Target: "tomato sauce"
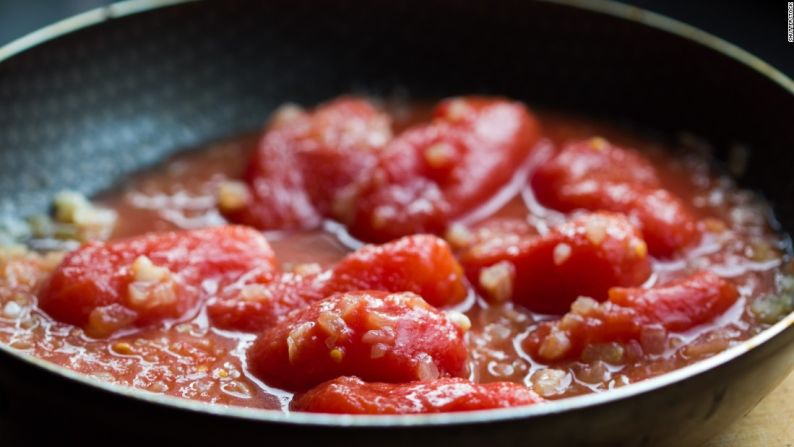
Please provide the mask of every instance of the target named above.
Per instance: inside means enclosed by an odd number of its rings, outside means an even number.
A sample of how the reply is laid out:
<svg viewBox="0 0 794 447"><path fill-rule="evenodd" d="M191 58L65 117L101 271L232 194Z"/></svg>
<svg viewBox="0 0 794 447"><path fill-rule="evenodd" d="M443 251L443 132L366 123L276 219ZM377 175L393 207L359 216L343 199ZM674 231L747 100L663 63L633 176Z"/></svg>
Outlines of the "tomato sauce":
<svg viewBox="0 0 794 447"><path fill-rule="evenodd" d="M310 212L314 226L303 228L300 211L289 207L274 221L290 223L263 233L284 275L307 270L329 272L363 242L359 238L380 242L415 232L435 232L445 236L463 264L461 299L435 302L442 310L460 312L468 317L465 337L448 323L432 323L456 337L454 359L432 366L440 384L449 394L474 392L484 408L523 404L612 389L662 374L719 352L754 335L790 311L790 300L777 299L792 292L786 238L774 230L769 207L759 196L738 188L730 178L716 170L701 150L665 146L619 127L564 114L537 111L522 132L522 144L536 148L529 155L502 138L487 140L489 147L512 154L504 163L493 163L496 180L486 171L479 180L485 193L467 191L465 179L440 168L428 171L414 167L390 168L388 175L417 175L417 185L399 185L412 194L426 192L428 182L441 185L441 194L467 204L465 212L433 203L432 213L390 220L388 232L373 236L380 223L371 206L352 211L365 224L355 225L334 214L329 185L313 185L306 194L310 203L322 203ZM41 294L64 255L8 249L0 257L0 342L15 349L106 381L147 391L219 404L288 410L294 392L303 393L321 381L302 377L306 369L275 368L267 361L257 367L268 372L255 374L251 362L262 360L249 352L286 352L287 346L267 345L267 337L280 340L293 326L279 327L257 342L257 334L215 324L205 304L191 304L193 311L115 332L104 338L92 338L81 327L85 313L65 324L41 309L48 303ZM656 173L646 184L636 169L628 181L618 173L603 182L610 188L626 184L664 190L701 229L696 237L686 234L675 254L664 241L649 247L633 243L634 233L626 237L641 258L614 261L594 250L567 274L583 278L598 260L629 266L609 284L623 288L607 290L599 281L582 285L548 306L559 294L545 286L549 296L531 294L544 279L530 274L552 266L538 264L529 252L526 273L515 260L502 272L497 261L471 255L471 239L497 234L514 245L541 251L539 238L553 238L543 259L564 262L577 256L581 240L554 236L555 228L573 222L579 215L570 211L590 206L584 195L553 196L578 201L568 209L535 193L527 177L572 141L634 149ZM111 240L164 231L200 229L226 224L232 216L219 210L215 194L224 183L247 178L260 135L247 135L181 154L152 169L134 176L118 188L102 195L95 202L119 214ZM562 321L594 316L599 302L581 299L579 295L619 303L641 309L644 290L686 280L702 271L712 272L716 280L729 282L736 295L725 294L711 315L693 317L691 324L649 325L632 336L598 337L581 329L564 329ZM343 399L356 394L390 397L387 412L411 412L406 395L424 387L416 383L393 388L340 377L296 398L295 411L315 402L327 411L368 412L366 399ZM438 135L455 142L451 147L433 146L433 156L469 150L466 124L445 124L438 129L412 127L433 114L426 105L386 104L394 123L390 132L396 135L408 128L417 135L401 137L408 149L434 143ZM342 375L389 382L408 382L412 376L402 360L391 372L399 381L343 360L332 353L328 369L315 374L325 380ZM651 221L609 201L598 201L591 210L624 213L641 231ZM591 341L551 356L555 338L542 347L550 333L565 333L563 343ZM380 188L370 196L378 203L399 204L401 191ZM278 324L304 324L320 310L304 310L310 314L287 317ZM355 151L369 151L360 145L384 145L386 140L363 138L350 143ZM245 223L262 224L264 207L241 219ZM467 410L464 398L441 410L430 405L427 411ZM476 386L493 382L514 382L491 386L500 392L496 398ZM317 290L349 293L354 286L323 287ZM316 171L319 161L310 157L300 162ZM377 113L352 106L357 117ZM456 105L448 102L439 113L452 114ZM335 189L351 172L339 170ZM511 278L508 289L501 289L500 275ZM360 160L360 170L379 161ZM510 391L516 384L531 394ZM328 163L346 156L335 152ZM524 285L515 278L535 278ZM674 302L675 311L690 312ZM402 309L395 316L418 311ZM280 377L274 383L261 378Z"/></svg>

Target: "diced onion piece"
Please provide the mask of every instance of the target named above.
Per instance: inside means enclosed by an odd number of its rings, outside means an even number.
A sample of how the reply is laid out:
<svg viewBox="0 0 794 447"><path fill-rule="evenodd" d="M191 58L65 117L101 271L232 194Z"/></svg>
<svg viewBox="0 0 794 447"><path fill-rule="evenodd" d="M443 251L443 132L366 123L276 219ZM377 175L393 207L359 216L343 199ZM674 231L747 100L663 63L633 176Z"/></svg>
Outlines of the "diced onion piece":
<svg viewBox="0 0 794 447"><path fill-rule="evenodd" d="M250 194L247 185L238 181L223 181L218 187L216 193L216 201L221 211L228 212L238 210L246 206L246 205L250 199Z"/></svg>
<svg viewBox="0 0 794 447"><path fill-rule="evenodd" d="M560 243L555 246L553 253L553 260L555 265L559 266L563 264L567 261L570 256L572 252L571 246L566 243Z"/></svg>
<svg viewBox="0 0 794 447"><path fill-rule="evenodd" d="M514 266L508 261L502 261L481 270L479 276L479 283L481 287L491 300L498 303L507 301L512 297L515 272Z"/></svg>
<svg viewBox="0 0 794 447"><path fill-rule="evenodd" d="M326 339L326 344L329 348L335 345L339 338L343 336L348 329L346 322L337 313L329 311L322 311L317 318L317 324L328 336Z"/></svg>
<svg viewBox="0 0 794 447"><path fill-rule="evenodd" d="M290 331L287 338L288 354L289 360L292 364L299 354L301 345L304 343L309 335L309 331L314 327L315 323L313 322L305 322L298 325Z"/></svg>
<svg viewBox="0 0 794 447"><path fill-rule="evenodd" d="M571 311L577 315L586 316L593 312L594 310L598 308L599 304L597 301L590 297L580 296L572 303L571 307Z"/></svg>
<svg viewBox="0 0 794 447"><path fill-rule="evenodd" d="M432 145L425 150L424 155L425 160L431 168L439 169L450 165L454 160L455 152L455 148L447 143L441 142Z"/></svg>
<svg viewBox="0 0 794 447"><path fill-rule="evenodd" d="M539 371L531 377L534 391L544 397L550 397L564 392L572 382L572 377L568 372L557 369L548 368Z"/></svg>
<svg viewBox="0 0 794 447"><path fill-rule="evenodd" d="M329 351L329 355L334 362L339 363L343 360L344 356L344 352L342 349L338 348L334 348Z"/></svg>
<svg viewBox="0 0 794 447"><path fill-rule="evenodd" d="M592 244L596 245L600 245L605 239L607 235L607 225L602 218L595 216L588 220L586 224L585 232L588 239Z"/></svg>
<svg viewBox="0 0 794 447"><path fill-rule="evenodd" d="M571 343L568 337L564 332L557 330L553 330L550 334L546 336L540 346L538 353L544 359L551 361L562 358L571 348Z"/></svg>
<svg viewBox="0 0 794 447"><path fill-rule="evenodd" d="M454 223L449 227L444 236L447 241L452 247L460 249L468 246L474 241L474 236L470 230L465 226L458 223Z"/></svg>
<svg viewBox="0 0 794 447"><path fill-rule="evenodd" d="M271 126L279 126L285 124L298 118L305 114L305 109L298 104L287 102L278 107L273 113L270 122Z"/></svg>
<svg viewBox="0 0 794 447"><path fill-rule="evenodd" d="M446 314L447 318L456 326L464 332L468 331L471 327L471 322L469 318L464 314L460 312L456 311L447 311Z"/></svg>
<svg viewBox="0 0 794 447"><path fill-rule="evenodd" d="M8 301L3 308L3 312L6 317L12 319L19 317L22 313L23 309L17 302L13 301Z"/></svg>
<svg viewBox="0 0 794 447"><path fill-rule="evenodd" d="M167 280L171 278L171 271L166 267L156 266L146 255L141 255L136 258L131 266L131 270L133 275L134 281L148 282L161 281Z"/></svg>
<svg viewBox="0 0 794 447"><path fill-rule="evenodd" d="M132 324L137 317L137 313L134 311L118 304L111 304L111 305L95 308L89 315L89 320L85 330L87 335L97 338L103 338L108 336L119 329L126 327Z"/></svg>
<svg viewBox="0 0 794 447"><path fill-rule="evenodd" d="M272 298L272 294L268 288L263 285L259 284L250 284L243 287L242 288L239 293L239 297L244 301L253 302L262 302L267 301Z"/></svg>
<svg viewBox="0 0 794 447"><path fill-rule="evenodd" d="M423 353L419 356L418 360L417 371L417 376L420 381L431 381L436 379L440 377L440 373L437 366L434 362L431 356Z"/></svg>

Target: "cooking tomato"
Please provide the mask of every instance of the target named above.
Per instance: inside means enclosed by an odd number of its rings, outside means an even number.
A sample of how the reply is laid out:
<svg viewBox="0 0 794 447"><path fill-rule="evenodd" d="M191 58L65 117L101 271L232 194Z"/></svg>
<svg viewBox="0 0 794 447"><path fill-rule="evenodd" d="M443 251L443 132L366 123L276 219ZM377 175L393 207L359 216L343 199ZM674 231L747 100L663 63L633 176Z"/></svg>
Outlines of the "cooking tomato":
<svg viewBox="0 0 794 447"><path fill-rule="evenodd" d="M416 235L402 238L386 244L366 246L348 255L327 272L285 273L275 273L269 269L249 273L239 281L222 291L219 296L210 300L208 304L208 314L217 327L249 331L258 331L276 323L290 311L338 292L350 292L358 290L378 290L392 292L408 291L421 295L429 304L440 307L460 303L467 294L461 266L453 255L447 243L437 237L429 235Z"/></svg>
<svg viewBox="0 0 794 447"><path fill-rule="evenodd" d="M403 132L385 147L369 182L358 193L351 214L337 216L350 227L352 233L365 240L382 241L413 233L439 233L444 231L451 219L460 216L482 204L508 182L533 148L539 137L538 123L522 104L497 98L475 97L464 97L446 100L439 104L430 123L418 125Z"/></svg>
<svg viewBox="0 0 794 447"><path fill-rule="evenodd" d="M386 244L365 246L346 257L332 269L332 274L325 288L326 293L371 289L395 292L408 291L418 294L431 305L441 307L459 303L466 297L467 293L463 278L463 271L461 265L455 258L449 246L443 239L430 235L415 235L401 238Z"/></svg>
<svg viewBox="0 0 794 447"><path fill-rule="evenodd" d="M650 267L646 246L639 233L623 215L601 212L578 217L541 236L533 235L528 230L521 235L500 233L493 237L476 242L462 251L460 257L470 281L475 284L486 298L496 302L509 300L538 312L553 314L564 314L575 299L582 295L604 300L610 287L640 285L650 275Z"/></svg>
<svg viewBox="0 0 794 447"><path fill-rule="evenodd" d="M439 377L463 377L467 370L467 351L462 338L470 323L466 317L457 313L450 317L430 306L418 296L408 292L391 294L374 290L337 294L291 313L284 322L261 333L248 352L248 364L254 374L269 385L291 390L305 390L325 381L344 375L355 375L369 381L398 382L435 379Z"/></svg>
<svg viewBox="0 0 794 447"><path fill-rule="evenodd" d="M356 377L341 377L322 384L305 393L296 396L291 403L291 410L321 413L354 414L410 414L467 411L509 407L539 403L544 400L525 386L507 382L498 382L479 384L458 378L442 378L427 382L415 382L398 384L388 383L366 383Z"/></svg>
<svg viewBox="0 0 794 447"><path fill-rule="evenodd" d="M245 205L235 209L223 210L231 220L264 229L313 228L318 226L322 217L329 214L335 203L343 200L360 177L366 175L376 163L376 152L392 137L389 117L362 98L343 97L317 107L313 112L307 112L295 106L282 107L263 136L247 170L246 177L250 194Z"/></svg>
<svg viewBox="0 0 794 447"><path fill-rule="evenodd" d="M653 166L636 152L614 146L599 137L577 142L565 146L557 155L537 169L532 178L531 183L536 197L542 204L563 211L571 211L576 209L601 210L626 213L639 227L652 255L669 257L682 248L692 244L699 239L697 220L685 204L679 199L660 187L660 182Z"/></svg>
<svg viewBox="0 0 794 447"><path fill-rule="evenodd" d="M737 289L732 283L709 272L700 272L686 278L648 289L615 287L609 290L609 300L600 304L589 298L580 298L573 305L570 312L558 321L542 323L531 332L523 344L526 350L539 360L551 361L577 357L587 346L613 342L625 342L629 340L640 340L646 335L653 336L671 331L684 331L713 320L727 310L738 298Z"/></svg>
<svg viewBox="0 0 794 447"><path fill-rule="evenodd" d="M103 337L123 328L152 324L167 319L179 318L195 307L200 299L216 289L222 288L255 267L267 270L275 270L275 256L264 237L257 231L245 227L230 226L198 230L163 233L153 233L138 237L110 242L94 242L68 253L40 294L40 307L55 319L83 327L90 336Z"/></svg>

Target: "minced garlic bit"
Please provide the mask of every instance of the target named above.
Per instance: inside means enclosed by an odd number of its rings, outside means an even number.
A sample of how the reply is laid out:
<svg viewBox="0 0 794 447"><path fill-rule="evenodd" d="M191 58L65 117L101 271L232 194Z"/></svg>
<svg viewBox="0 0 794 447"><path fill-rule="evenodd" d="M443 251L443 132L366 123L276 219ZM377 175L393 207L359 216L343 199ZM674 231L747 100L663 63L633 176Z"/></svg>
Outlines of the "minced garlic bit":
<svg viewBox="0 0 794 447"><path fill-rule="evenodd" d="M607 148L608 144L608 142L605 138L598 136L594 137L592 137L589 141L590 144L593 149L597 151L602 151Z"/></svg>
<svg viewBox="0 0 794 447"><path fill-rule="evenodd" d="M634 255L640 258L646 257L648 253L648 248L646 242L640 239L632 238L630 245L630 249Z"/></svg>
<svg viewBox="0 0 794 447"><path fill-rule="evenodd" d="M137 257L131 265L131 270L133 281L129 283L127 290L128 294L128 302L131 307L139 309L149 309L174 303L176 299L176 290L172 272L168 268L155 265L147 256L142 255Z"/></svg>
<svg viewBox="0 0 794 447"><path fill-rule="evenodd" d="M539 371L532 375L531 379L534 391L544 397L550 397L564 392L572 382L572 376L566 371L551 368L547 368Z"/></svg>
<svg viewBox="0 0 794 447"><path fill-rule="evenodd" d="M581 315L575 313L569 312L564 315L559 321L559 328L566 331L572 330L581 325L584 324L584 320Z"/></svg>
<svg viewBox="0 0 794 447"><path fill-rule="evenodd" d="M111 304L111 305L94 308L89 315L89 319L85 329L87 335L94 338L104 338L110 335L117 330L125 327L133 323L137 317L137 313L134 311L118 304Z"/></svg>
<svg viewBox="0 0 794 447"><path fill-rule="evenodd" d="M322 272L322 267L317 263L299 263L292 268L292 272L298 275L305 276L309 275L318 274Z"/></svg>
<svg viewBox="0 0 794 447"><path fill-rule="evenodd" d="M118 342L118 343L113 344L112 349L115 353L123 355L129 355L133 354L132 346L128 343L124 342Z"/></svg>
<svg viewBox="0 0 794 447"><path fill-rule="evenodd" d="M373 329L366 332L362 335L361 339L362 343L367 344L373 344L378 343L391 344L394 342L395 336L394 329L389 326L383 326L379 329Z"/></svg>
<svg viewBox="0 0 794 447"><path fill-rule="evenodd" d="M598 301L592 298L584 296L579 296L571 305L571 309L572 313L582 316L586 316L593 312L599 305Z"/></svg>
<svg viewBox="0 0 794 447"><path fill-rule="evenodd" d="M238 296L244 301L255 302L262 302L267 301L272 298L272 294L269 289L265 286L260 284L249 284L241 288Z"/></svg>
<svg viewBox="0 0 794 447"><path fill-rule="evenodd" d="M422 353L417 358L418 362L417 367L417 376L420 381L429 381L434 380L440 377L440 373L437 366L434 362L432 356L426 353Z"/></svg>
<svg viewBox="0 0 794 447"><path fill-rule="evenodd" d="M479 283L481 287L491 300L495 302L503 302L507 301L512 297L515 272L514 266L508 261L502 261L481 270L479 276Z"/></svg>
<svg viewBox="0 0 794 447"><path fill-rule="evenodd" d="M610 342L608 343L593 343L586 345L580 356L581 360L586 363L592 363L596 361L602 361L608 364L617 365L622 364L626 351L624 346L616 342Z"/></svg>
<svg viewBox="0 0 794 447"><path fill-rule="evenodd" d="M335 312L329 311L322 311L317 318L317 323L320 329L321 329L327 334L326 345L330 348L334 346L340 337L342 337L349 329L344 319L340 315Z"/></svg>
<svg viewBox="0 0 794 447"><path fill-rule="evenodd" d="M728 229L727 225L724 220L716 218L711 217L707 217L702 220L702 223L706 230L711 233L723 233Z"/></svg>
<svg viewBox="0 0 794 447"><path fill-rule="evenodd" d="M464 332L468 331L471 327L471 322L469 318L464 314L460 312L456 311L447 311L446 314L447 318L456 326L458 327Z"/></svg>
<svg viewBox="0 0 794 447"><path fill-rule="evenodd" d="M447 111L447 119L453 122L458 122L464 120L471 111L471 107L461 98L455 98L450 101Z"/></svg>
<svg viewBox="0 0 794 447"><path fill-rule="evenodd" d="M176 292L174 288L174 284L170 282L160 282L156 283L135 281L128 285L128 301L130 306L136 309L149 309L172 304L176 301Z"/></svg>
<svg viewBox="0 0 794 447"><path fill-rule="evenodd" d="M558 330L554 330L546 336L540 346L538 353L543 359L551 361L562 358L571 348L571 343L568 337L564 332Z"/></svg>
<svg viewBox="0 0 794 447"><path fill-rule="evenodd" d="M426 163L432 168L439 169L450 165L454 160L455 152L456 154L455 148L448 143L440 142L432 145L425 149L424 156Z"/></svg>
<svg viewBox="0 0 794 447"><path fill-rule="evenodd" d="M444 236L445 240L454 248L459 249L470 245L474 239L474 235L465 225L458 223L453 223L447 230Z"/></svg>
<svg viewBox="0 0 794 447"><path fill-rule="evenodd" d="M571 254L572 250L570 245L566 243L560 243L555 246L553 253L553 260L555 265L559 266L563 264L567 261Z"/></svg>
<svg viewBox="0 0 794 447"><path fill-rule="evenodd" d="M247 185L242 182L236 181L225 181L220 183L216 191L216 201L220 210L226 212L239 210L244 207L250 199L250 194Z"/></svg>
<svg viewBox="0 0 794 447"><path fill-rule="evenodd" d="M86 197L79 193L71 191L61 191L54 196L55 219L58 223L73 225L74 229L73 236L81 240L103 240L108 238L112 232L118 217L114 210L98 207L92 204ZM60 229L60 233L72 235L67 231Z"/></svg>
<svg viewBox="0 0 794 447"><path fill-rule="evenodd" d="M17 302L13 301L8 301L3 308L3 313L7 318L14 319L18 317L22 314L23 309Z"/></svg>
<svg viewBox="0 0 794 447"><path fill-rule="evenodd" d="M390 206L382 205L375 208L372 214L371 219L371 224L373 229L381 229L386 226L390 219L394 217L396 213L394 208Z"/></svg>
<svg viewBox="0 0 794 447"><path fill-rule="evenodd" d="M329 355L334 362L339 363L343 360L344 356L344 351L339 348L334 348L329 351Z"/></svg>
<svg viewBox="0 0 794 447"><path fill-rule="evenodd" d="M294 362L297 358L301 347L309 335L309 333L316 323L312 322L305 322L298 325L291 330L286 339L288 348L288 356L290 363Z"/></svg>
<svg viewBox="0 0 794 447"><path fill-rule="evenodd" d="M723 351L730 346L730 341L722 338L710 340L695 341L683 347L681 351L682 356L689 359L694 358L699 358L709 356Z"/></svg>
<svg viewBox="0 0 794 447"><path fill-rule="evenodd" d="M602 218L595 216L587 221L585 230L587 238L592 244L596 245L600 245L605 239L607 235L607 224Z"/></svg>
<svg viewBox="0 0 794 447"><path fill-rule="evenodd" d="M794 309L794 298L791 293L784 291L778 294L770 294L755 298L750 307L750 311L759 322L767 324L774 324Z"/></svg>
<svg viewBox="0 0 794 447"><path fill-rule="evenodd" d="M169 279L171 276L171 272L168 268L155 265L148 256L142 255L136 258L132 264L131 269L135 281L161 281Z"/></svg>
<svg viewBox="0 0 794 447"><path fill-rule="evenodd" d="M389 346L383 343L376 343L371 346L370 355L370 359L376 359L384 357L389 347Z"/></svg>
<svg viewBox="0 0 794 447"><path fill-rule="evenodd" d="M288 102L283 104L276 109L273 113L270 121L270 125L276 127L287 123L303 115L305 111L302 107L297 104Z"/></svg>

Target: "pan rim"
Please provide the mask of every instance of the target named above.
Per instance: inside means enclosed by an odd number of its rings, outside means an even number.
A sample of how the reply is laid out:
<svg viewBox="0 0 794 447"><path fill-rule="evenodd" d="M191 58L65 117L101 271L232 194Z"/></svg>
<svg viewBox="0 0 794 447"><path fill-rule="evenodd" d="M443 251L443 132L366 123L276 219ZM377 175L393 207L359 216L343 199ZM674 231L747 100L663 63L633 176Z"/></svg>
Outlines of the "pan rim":
<svg viewBox="0 0 794 447"><path fill-rule="evenodd" d="M423 427L457 425L497 422L546 416L603 405L660 389L683 381L729 363L788 331L794 326L794 313L790 313L778 323L749 339L714 356L677 370L606 392L584 395L540 404L510 408L454 413L411 415L343 415L319 414L260 409L213 404L153 393L125 386L102 382L89 376L46 361L0 344L0 352L66 379L110 393L127 397L148 403L198 413L263 422L334 427L359 427L378 428L419 426ZM622 4L609 0L541 0L549 3L596 12L657 29L694 42L726 56L753 69L794 96L794 81L766 62L739 47L709 33L677 20L636 7ZM0 47L0 63L36 46L64 35L118 18L198 0L128 0L87 11L44 27Z"/></svg>

